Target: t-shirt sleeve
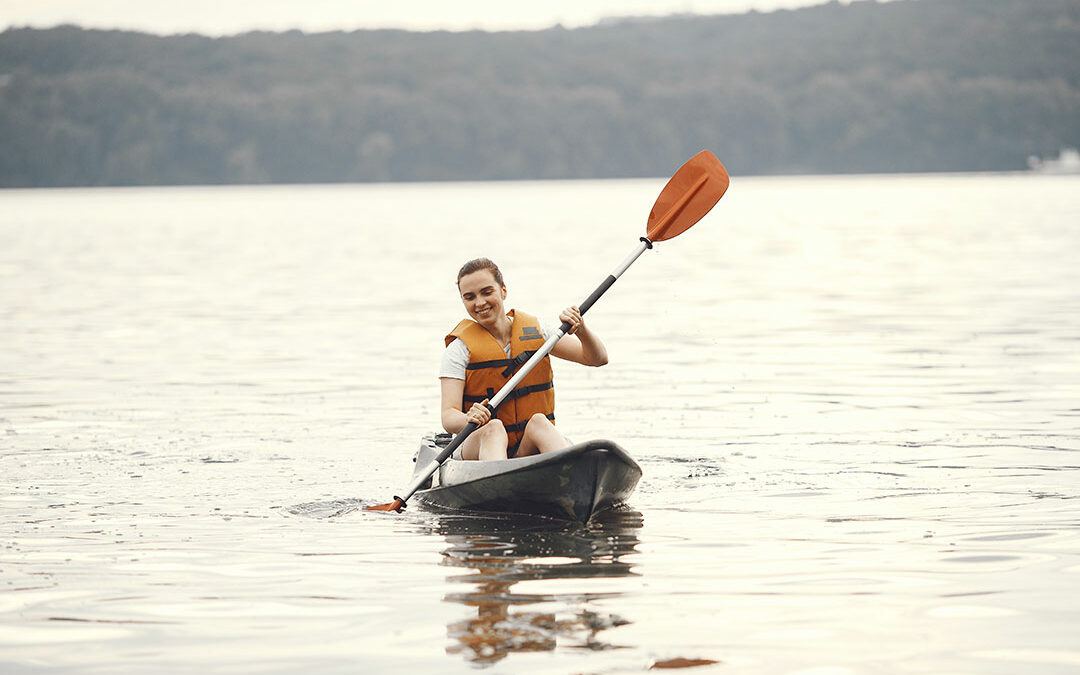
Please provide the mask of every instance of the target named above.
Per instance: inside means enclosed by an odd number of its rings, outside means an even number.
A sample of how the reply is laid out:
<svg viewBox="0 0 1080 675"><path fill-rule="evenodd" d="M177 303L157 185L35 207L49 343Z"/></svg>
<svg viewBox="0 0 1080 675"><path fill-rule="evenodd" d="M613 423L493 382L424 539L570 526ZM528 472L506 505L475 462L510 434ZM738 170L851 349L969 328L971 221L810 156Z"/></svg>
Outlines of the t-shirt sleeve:
<svg viewBox="0 0 1080 675"><path fill-rule="evenodd" d="M445 378L465 380L466 376L466 367L469 357L469 352L464 342L459 337L447 346L443 353L438 376L440 378Z"/></svg>

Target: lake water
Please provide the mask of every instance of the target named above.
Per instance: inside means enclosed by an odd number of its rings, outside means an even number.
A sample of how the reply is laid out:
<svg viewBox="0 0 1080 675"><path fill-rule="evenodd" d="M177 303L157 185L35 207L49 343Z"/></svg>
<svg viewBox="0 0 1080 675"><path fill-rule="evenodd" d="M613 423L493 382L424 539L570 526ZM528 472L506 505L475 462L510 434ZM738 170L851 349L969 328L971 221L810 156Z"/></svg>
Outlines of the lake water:
<svg viewBox="0 0 1080 675"><path fill-rule="evenodd" d="M0 673L640 673L657 666L692 666L683 672L826 675L873 673L1077 673L1080 662L1080 178L1025 175L944 176L734 178L728 194L699 225L644 255L586 317L608 346L611 364L598 370L556 362L560 425L572 439L611 438L633 453L646 472L627 510L587 527L433 514L414 505L401 515L363 511L404 488L421 435L438 427L437 365L444 335L463 314L455 292L455 270L468 258L486 254L504 267L512 305L552 320L565 305L579 303L634 247L663 180L461 184L0 191Z"/></svg>

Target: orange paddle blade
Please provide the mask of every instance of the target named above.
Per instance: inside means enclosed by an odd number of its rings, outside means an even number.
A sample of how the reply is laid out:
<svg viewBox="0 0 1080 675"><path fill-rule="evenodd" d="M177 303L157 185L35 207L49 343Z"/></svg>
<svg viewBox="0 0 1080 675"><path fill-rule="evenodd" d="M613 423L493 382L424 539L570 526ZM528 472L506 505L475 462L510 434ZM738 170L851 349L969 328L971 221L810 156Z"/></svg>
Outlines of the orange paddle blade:
<svg viewBox="0 0 1080 675"><path fill-rule="evenodd" d="M727 171L713 153L704 149L688 161L672 176L657 199L649 216L646 236L650 241L657 242L672 238L682 233L702 218L719 200L727 190L730 180Z"/></svg>
<svg viewBox="0 0 1080 675"><path fill-rule="evenodd" d="M399 498L395 497L394 501L390 503L377 505L366 507L365 510L380 511L390 511L399 512L405 507L405 502Z"/></svg>

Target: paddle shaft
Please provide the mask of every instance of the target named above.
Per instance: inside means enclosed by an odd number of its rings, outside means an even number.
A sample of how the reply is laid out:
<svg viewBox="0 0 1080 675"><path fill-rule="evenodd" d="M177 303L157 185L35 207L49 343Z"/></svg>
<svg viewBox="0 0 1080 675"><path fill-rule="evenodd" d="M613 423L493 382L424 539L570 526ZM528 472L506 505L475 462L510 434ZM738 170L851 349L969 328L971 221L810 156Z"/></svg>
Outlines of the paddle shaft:
<svg viewBox="0 0 1080 675"><path fill-rule="evenodd" d="M517 371L486 405L493 416L496 409L539 362L548 355L560 339L569 332L571 325L567 322L563 322L560 327ZM395 502L400 501L402 505L425 484L435 472L479 426L474 422L468 422L465 426L439 454L432 460L409 486L403 498L395 495ZM579 306L579 314L584 315L595 303L645 251L652 247L652 241L642 236L641 242L633 251Z"/></svg>

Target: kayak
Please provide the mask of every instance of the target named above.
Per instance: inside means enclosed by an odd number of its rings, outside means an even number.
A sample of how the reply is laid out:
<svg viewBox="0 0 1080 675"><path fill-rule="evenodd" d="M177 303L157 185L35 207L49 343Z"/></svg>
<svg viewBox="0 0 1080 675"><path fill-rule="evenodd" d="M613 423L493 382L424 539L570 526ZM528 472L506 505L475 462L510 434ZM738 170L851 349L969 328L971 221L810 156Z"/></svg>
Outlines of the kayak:
<svg viewBox="0 0 1080 675"><path fill-rule="evenodd" d="M609 440L591 440L549 453L511 459L487 461L447 459L415 495L422 504L439 508L541 516L586 522L596 514L623 504L633 491L642 475L641 468L624 449ZM454 437L450 433L424 436L414 457L416 477Z"/></svg>

